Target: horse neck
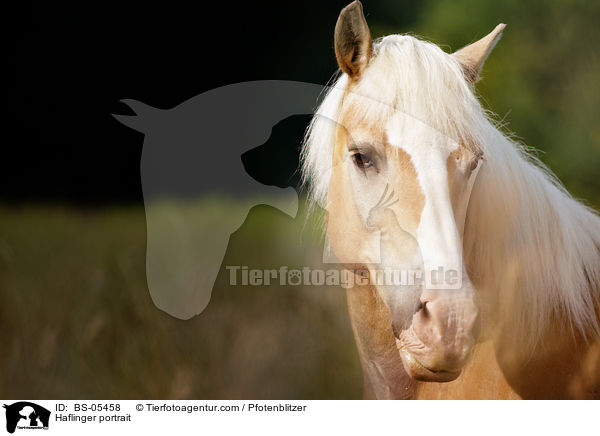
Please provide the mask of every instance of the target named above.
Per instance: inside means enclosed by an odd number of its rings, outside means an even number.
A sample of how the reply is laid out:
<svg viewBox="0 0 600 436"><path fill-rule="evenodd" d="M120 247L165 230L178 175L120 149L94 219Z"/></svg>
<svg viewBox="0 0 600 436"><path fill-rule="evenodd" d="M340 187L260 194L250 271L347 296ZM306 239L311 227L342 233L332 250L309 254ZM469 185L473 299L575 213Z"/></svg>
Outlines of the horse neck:
<svg viewBox="0 0 600 436"><path fill-rule="evenodd" d="M600 219L595 213L570 197L548 172L534 162L514 144L497 132L485 153L486 159L476 181L467 212L464 235L464 258L470 278L481 296L484 336L492 340L499 365L510 385L524 398L591 398L597 396L600 385Z"/></svg>
<svg viewBox="0 0 600 436"><path fill-rule="evenodd" d="M570 328L586 337L600 337L598 303L600 291L600 218L592 211L570 197L553 177L498 131L493 128L485 152L486 159L474 186L465 222L464 245L465 262L471 279L482 295L482 299L487 306L488 317L500 325L513 325L524 339L522 346L531 348L542 338L551 323L560 318Z"/></svg>

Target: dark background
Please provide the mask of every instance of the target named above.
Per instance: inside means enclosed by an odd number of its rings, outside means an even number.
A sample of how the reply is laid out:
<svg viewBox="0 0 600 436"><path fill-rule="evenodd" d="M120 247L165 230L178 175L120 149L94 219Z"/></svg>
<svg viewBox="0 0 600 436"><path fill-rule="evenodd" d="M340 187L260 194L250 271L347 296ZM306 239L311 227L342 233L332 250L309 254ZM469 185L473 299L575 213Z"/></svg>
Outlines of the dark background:
<svg viewBox="0 0 600 436"><path fill-rule="evenodd" d="M247 80L282 79L326 83L336 68L333 52L332 27L345 1L323 2L310 0L299 3L252 1L248 2L155 2L111 2L101 1L62 3L34 2L12 7L6 16L12 27L11 41L5 62L9 75L8 83L9 113L5 123L9 140L5 142L0 179L1 199L13 202L56 201L83 204L141 201L139 162L143 137L112 119L111 113L130 113L118 100L132 98L160 108L170 108L198 94L216 87Z"/></svg>

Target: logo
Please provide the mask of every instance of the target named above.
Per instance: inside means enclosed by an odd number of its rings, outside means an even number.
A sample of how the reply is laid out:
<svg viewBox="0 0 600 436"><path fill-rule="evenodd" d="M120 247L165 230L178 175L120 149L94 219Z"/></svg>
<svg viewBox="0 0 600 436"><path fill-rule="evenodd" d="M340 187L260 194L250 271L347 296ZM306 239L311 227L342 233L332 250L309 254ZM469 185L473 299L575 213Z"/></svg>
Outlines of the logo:
<svg viewBox="0 0 600 436"><path fill-rule="evenodd" d="M2 405L6 410L6 428L9 433L14 433L16 429L48 429L50 415L50 411L43 407L31 402L22 401L7 405Z"/></svg>
<svg viewBox="0 0 600 436"><path fill-rule="evenodd" d="M208 91L169 109L158 109L133 100L124 101L136 115L114 115L121 123L145 135L140 167L147 226L146 272L148 288L154 303L158 308L179 319L189 319L201 313L208 306L232 234L240 228L252 208L258 205L267 205L284 213L291 219L298 214L298 194L290 184L290 176L295 174L298 183L298 149L316 102L323 89L321 85L288 81L256 81L229 85ZM268 167L279 176L263 174Z"/></svg>

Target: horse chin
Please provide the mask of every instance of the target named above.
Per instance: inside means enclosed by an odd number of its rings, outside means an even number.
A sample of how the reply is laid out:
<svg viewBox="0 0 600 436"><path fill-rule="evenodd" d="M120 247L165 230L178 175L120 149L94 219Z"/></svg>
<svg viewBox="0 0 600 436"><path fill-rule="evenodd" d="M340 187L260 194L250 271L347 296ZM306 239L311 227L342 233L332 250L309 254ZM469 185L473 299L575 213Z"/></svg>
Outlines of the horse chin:
<svg viewBox="0 0 600 436"><path fill-rule="evenodd" d="M401 346L400 341L396 338L396 342L404 368L408 375L414 379L419 381L430 382L449 382L455 380L461 374L461 370L451 371L440 369L435 369L426 367L410 352Z"/></svg>

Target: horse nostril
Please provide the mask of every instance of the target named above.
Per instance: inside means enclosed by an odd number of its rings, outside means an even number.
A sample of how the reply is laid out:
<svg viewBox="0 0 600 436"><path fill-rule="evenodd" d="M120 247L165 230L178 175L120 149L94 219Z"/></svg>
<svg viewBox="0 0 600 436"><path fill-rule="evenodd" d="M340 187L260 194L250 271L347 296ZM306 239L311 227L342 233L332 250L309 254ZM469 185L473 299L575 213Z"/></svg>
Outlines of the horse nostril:
<svg viewBox="0 0 600 436"><path fill-rule="evenodd" d="M428 317L429 313L427 306L428 301L419 301L418 308L417 306L416 313L420 311L421 311L423 316L426 317Z"/></svg>

